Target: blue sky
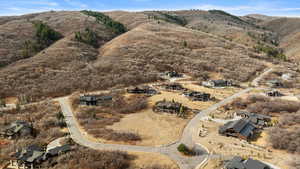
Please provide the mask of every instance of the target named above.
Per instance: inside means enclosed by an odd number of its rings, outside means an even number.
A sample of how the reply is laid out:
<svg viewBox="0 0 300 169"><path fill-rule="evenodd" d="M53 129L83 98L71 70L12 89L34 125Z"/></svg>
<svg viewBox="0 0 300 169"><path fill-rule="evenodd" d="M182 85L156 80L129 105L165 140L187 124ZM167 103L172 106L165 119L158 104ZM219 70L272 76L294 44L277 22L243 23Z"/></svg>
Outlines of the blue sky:
<svg viewBox="0 0 300 169"><path fill-rule="evenodd" d="M118 0L120 1L112 0L0 0L0 16L9 15L18 15L37 12L53 10L79 10L86 9L102 11L117 10L139 11L144 10L170 10L193 9L201 9L205 10L214 9L219 9L238 15L243 15L255 13L277 16L283 16L300 17L300 0Z"/></svg>

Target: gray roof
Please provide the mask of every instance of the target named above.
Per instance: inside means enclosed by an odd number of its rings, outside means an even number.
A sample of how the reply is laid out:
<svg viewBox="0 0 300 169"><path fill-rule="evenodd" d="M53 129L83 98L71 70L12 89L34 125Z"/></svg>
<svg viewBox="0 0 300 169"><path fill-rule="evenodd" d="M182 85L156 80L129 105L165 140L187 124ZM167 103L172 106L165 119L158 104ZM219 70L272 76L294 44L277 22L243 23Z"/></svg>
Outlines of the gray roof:
<svg viewBox="0 0 300 169"><path fill-rule="evenodd" d="M22 131L24 131L24 133L29 134L30 134L32 130L32 126L28 123L29 122L23 121L18 120L12 123L7 127L5 129L5 133L8 135L13 135L18 133Z"/></svg>
<svg viewBox="0 0 300 169"><path fill-rule="evenodd" d="M15 155L17 159L26 163L26 162L28 163L32 163L36 161L41 160L43 159L44 151L39 146L35 145L31 145L26 148L24 148L16 153Z"/></svg>
<svg viewBox="0 0 300 169"><path fill-rule="evenodd" d="M250 158L246 160L245 160L240 157L236 157L238 156L235 157L226 164L225 163L225 168L228 169L269 169L271 168L267 165L257 160L254 160Z"/></svg>
<svg viewBox="0 0 300 169"><path fill-rule="evenodd" d="M239 119L241 120L231 121L229 122L225 124L226 125L220 127L219 132L222 133L226 132L229 128L230 129L234 130L234 132L239 133L244 136L247 137L249 137L252 133L255 128L255 127L249 120L243 119Z"/></svg>
<svg viewBox="0 0 300 169"><path fill-rule="evenodd" d="M270 167L263 163L257 160L254 160L250 158L244 162L244 165L246 169L270 169Z"/></svg>
<svg viewBox="0 0 300 169"><path fill-rule="evenodd" d="M60 153L66 152L71 150L71 146L67 144L62 146L56 147L47 151L47 154L49 154L53 156L58 155Z"/></svg>

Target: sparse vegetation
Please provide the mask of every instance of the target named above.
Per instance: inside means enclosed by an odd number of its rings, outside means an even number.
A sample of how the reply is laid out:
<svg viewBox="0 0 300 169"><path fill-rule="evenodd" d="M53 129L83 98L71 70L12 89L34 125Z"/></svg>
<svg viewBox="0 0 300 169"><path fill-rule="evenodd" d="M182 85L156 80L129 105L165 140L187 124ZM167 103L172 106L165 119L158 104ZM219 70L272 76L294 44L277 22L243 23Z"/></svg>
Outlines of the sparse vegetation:
<svg viewBox="0 0 300 169"><path fill-rule="evenodd" d="M125 152L113 151L99 151L79 146L75 146L73 151L68 152L57 157L56 157L51 161L43 163L42 169L43 168L57 169L66 168L70 168L71 165L73 169L80 169L84 168L91 169L128 169L130 166L132 160L134 160L135 156L130 155Z"/></svg>
<svg viewBox="0 0 300 169"><path fill-rule="evenodd" d="M275 99L273 100L265 96L257 95L251 95L244 99L237 99L230 105L234 108L241 109L245 109L251 112L256 113L263 114L267 114L269 115L273 113L292 113L297 112L300 108L300 106L298 102L279 99Z"/></svg>
<svg viewBox="0 0 300 169"><path fill-rule="evenodd" d="M96 18L97 22L101 22L102 23L107 27L111 29L112 31L118 35L119 35L126 32L127 31L125 26L122 24L116 21L115 21L108 16L100 12L98 12L83 10L85 11L80 11L83 13L89 16L92 16Z"/></svg>
<svg viewBox="0 0 300 169"><path fill-rule="evenodd" d="M271 130L269 131L270 139L269 139L273 147L272 148L285 150L291 153L295 153L300 154L300 128L298 127L294 128L293 130L285 129L279 127L275 127Z"/></svg>

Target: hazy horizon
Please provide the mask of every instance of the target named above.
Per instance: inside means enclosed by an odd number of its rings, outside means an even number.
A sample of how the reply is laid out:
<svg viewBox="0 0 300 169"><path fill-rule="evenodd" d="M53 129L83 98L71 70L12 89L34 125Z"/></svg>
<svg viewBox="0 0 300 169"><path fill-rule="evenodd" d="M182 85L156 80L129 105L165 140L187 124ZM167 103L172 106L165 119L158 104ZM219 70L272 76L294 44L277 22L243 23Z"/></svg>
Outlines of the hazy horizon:
<svg viewBox="0 0 300 169"><path fill-rule="evenodd" d="M266 0L251 0L246 2L241 0L230 1L206 0L200 1L196 0L182 1L176 0L170 1L172 0L125 0L121 2L117 2L106 0L99 2L95 0L84 1L82 0L22 0L8 1L0 0L0 16L5 16L20 15L54 10L55 11L70 11L85 10L108 11L122 10L123 11L135 11L158 10L189 10L191 9L208 10L216 9L225 11L232 14L241 16L251 14L258 14L272 16L295 17L300 17L300 0L292 1L274 0L276 1Z"/></svg>

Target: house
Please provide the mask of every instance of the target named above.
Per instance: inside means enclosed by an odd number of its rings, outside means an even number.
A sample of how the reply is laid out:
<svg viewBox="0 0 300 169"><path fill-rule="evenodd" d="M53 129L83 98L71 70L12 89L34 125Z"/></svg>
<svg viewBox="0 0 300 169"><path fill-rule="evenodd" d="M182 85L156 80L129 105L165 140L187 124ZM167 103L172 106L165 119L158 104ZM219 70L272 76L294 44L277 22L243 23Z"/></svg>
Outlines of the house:
<svg viewBox="0 0 300 169"><path fill-rule="evenodd" d="M224 80L220 79L221 80L211 80L203 82L202 83L203 86L211 88L214 87L227 87L232 86L232 81L228 80Z"/></svg>
<svg viewBox="0 0 300 169"><path fill-rule="evenodd" d="M60 146L47 150L46 155L45 153L46 158L56 156L63 153L67 152L71 150L71 146L68 144Z"/></svg>
<svg viewBox="0 0 300 169"><path fill-rule="evenodd" d="M93 106L97 106L102 103L107 102L112 100L112 96L104 96L88 95L82 95L84 96L80 96L80 105Z"/></svg>
<svg viewBox="0 0 300 169"><path fill-rule="evenodd" d="M188 109L185 107L180 103L173 101L168 101L162 100L164 101L160 101L156 102L153 108L153 111L156 112L165 112L173 114L177 114L182 113Z"/></svg>
<svg viewBox="0 0 300 169"><path fill-rule="evenodd" d="M164 87L166 90L178 90L176 91L184 90L188 90L181 85L182 84L176 83L171 83L169 84L165 84Z"/></svg>
<svg viewBox="0 0 300 169"><path fill-rule="evenodd" d="M272 97L278 97L285 96L277 90L272 90L267 92L266 91L266 95Z"/></svg>
<svg viewBox="0 0 300 169"><path fill-rule="evenodd" d="M187 91L189 92L185 92L184 95L190 99L194 101L209 101L211 99L211 95L207 93L201 92L191 91Z"/></svg>
<svg viewBox="0 0 300 169"><path fill-rule="evenodd" d="M224 168L227 169L272 169L269 166L257 160L254 160L250 158L246 160L240 157L237 156L225 164Z"/></svg>
<svg viewBox="0 0 300 169"><path fill-rule="evenodd" d="M179 78L183 76L183 75L175 71L168 71L170 72L166 72L165 75L166 76L170 78Z"/></svg>
<svg viewBox="0 0 300 169"><path fill-rule="evenodd" d="M152 88L148 86L142 86L140 87L136 87L127 89L127 91L128 93L141 94L154 95L159 93L159 92Z"/></svg>
<svg viewBox="0 0 300 169"><path fill-rule="evenodd" d="M47 160L51 157L57 156L63 153L67 152L71 150L71 146L67 144L65 145L59 146L46 151L44 149L37 145L31 145L16 152L13 156L16 159L10 161L10 166L15 168L32 169L39 165L43 162Z"/></svg>
<svg viewBox="0 0 300 169"><path fill-rule="evenodd" d="M254 125L258 128L268 127L266 126L268 126L268 122L272 121L271 120L271 117L266 115L258 114L245 111L241 111L236 113L237 115L242 117L248 120Z"/></svg>
<svg viewBox="0 0 300 169"><path fill-rule="evenodd" d="M33 169L35 165L41 164L45 159L44 155L45 151L40 147L36 145L31 145L16 152L14 156L16 159L16 165L18 166L22 166L25 168L29 168Z"/></svg>
<svg viewBox="0 0 300 169"><path fill-rule="evenodd" d="M33 134L33 129L32 125L25 121L24 121L19 120L12 123L2 131L0 133L1 136L6 138L10 138L11 139L17 137L25 137L32 136Z"/></svg>
<svg viewBox="0 0 300 169"><path fill-rule="evenodd" d="M282 88L284 86L282 82L280 80L274 79L275 80L271 80L267 81L267 85L273 88Z"/></svg>
<svg viewBox="0 0 300 169"><path fill-rule="evenodd" d="M249 120L245 119L239 119L241 120L231 121L225 124L219 128L219 134L227 136L231 136L246 140L247 140L251 139L255 132L256 128Z"/></svg>

